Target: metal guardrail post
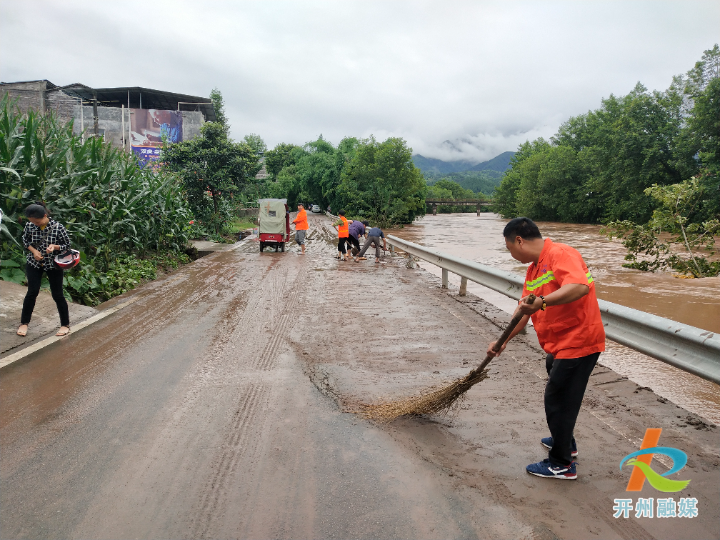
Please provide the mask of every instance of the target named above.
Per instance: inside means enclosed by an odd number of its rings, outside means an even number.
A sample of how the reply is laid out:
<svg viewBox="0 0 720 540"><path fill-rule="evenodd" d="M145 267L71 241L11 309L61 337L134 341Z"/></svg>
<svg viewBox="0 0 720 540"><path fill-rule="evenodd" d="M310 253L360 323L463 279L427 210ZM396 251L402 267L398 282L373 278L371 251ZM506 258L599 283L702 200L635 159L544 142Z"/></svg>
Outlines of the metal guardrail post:
<svg viewBox="0 0 720 540"><path fill-rule="evenodd" d="M602 300L598 300L607 338L688 372L720 384L720 335L637 310ZM441 267L443 271L443 284L447 272L452 272L464 279L475 282L517 300L521 298L524 280L521 276L436 251L388 234L387 241L392 246L396 246L408 254Z"/></svg>
<svg viewBox="0 0 720 540"><path fill-rule="evenodd" d="M442 271L442 288L444 289L448 289L449 281L449 274L448 270L443 268Z"/></svg>
<svg viewBox="0 0 720 540"><path fill-rule="evenodd" d="M459 296L466 296L468 279L465 277L461 277L461 281L459 293Z"/></svg>

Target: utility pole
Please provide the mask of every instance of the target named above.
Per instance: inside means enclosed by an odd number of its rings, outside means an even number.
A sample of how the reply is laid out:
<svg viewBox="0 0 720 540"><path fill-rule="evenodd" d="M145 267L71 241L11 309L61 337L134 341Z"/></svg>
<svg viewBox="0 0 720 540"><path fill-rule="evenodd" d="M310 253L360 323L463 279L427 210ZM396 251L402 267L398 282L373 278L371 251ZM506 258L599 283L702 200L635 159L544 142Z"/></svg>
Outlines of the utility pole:
<svg viewBox="0 0 720 540"><path fill-rule="evenodd" d="M93 91L93 106L94 128L94 136L97 138L99 135L99 123L97 103L97 95L95 91Z"/></svg>

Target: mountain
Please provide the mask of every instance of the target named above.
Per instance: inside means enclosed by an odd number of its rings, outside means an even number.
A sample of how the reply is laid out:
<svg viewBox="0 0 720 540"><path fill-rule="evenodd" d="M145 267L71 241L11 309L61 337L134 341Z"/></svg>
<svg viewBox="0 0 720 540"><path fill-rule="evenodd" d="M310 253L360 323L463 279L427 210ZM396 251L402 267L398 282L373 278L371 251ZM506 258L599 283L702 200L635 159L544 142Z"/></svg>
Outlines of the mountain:
<svg viewBox="0 0 720 540"><path fill-rule="evenodd" d="M507 151L489 160L476 165L469 170L482 171L489 170L503 172L510 168L510 162L515 153L515 152Z"/></svg>
<svg viewBox="0 0 720 540"><path fill-rule="evenodd" d="M442 175L470 171L495 171L502 173L508 169L510 161L515 152L504 152L490 160L480 163L465 160L449 162L432 158L427 158L419 154L412 156L415 166L428 175L434 177L438 175Z"/></svg>
<svg viewBox="0 0 720 540"><path fill-rule="evenodd" d="M458 161L448 162L432 158L427 158L419 154L412 156L412 159L416 167L417 167L424 173L445 174L470 170L477 165L476 162L466 161Z"/></svg>

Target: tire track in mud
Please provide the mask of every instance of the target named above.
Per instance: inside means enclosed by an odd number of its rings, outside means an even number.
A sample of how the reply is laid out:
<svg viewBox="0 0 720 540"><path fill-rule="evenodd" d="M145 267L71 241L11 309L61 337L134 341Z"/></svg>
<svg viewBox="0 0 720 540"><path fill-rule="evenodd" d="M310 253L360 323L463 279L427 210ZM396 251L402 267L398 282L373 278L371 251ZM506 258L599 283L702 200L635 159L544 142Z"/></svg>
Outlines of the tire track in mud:
<svg viewBox="0 0 720 540"><path fill-rule="evenodd" d="M222 386L224 390L238 391L237 385L227 385L230 380L249 376L255 379L242 387L243 395L237 403L231 421L225 430L220 452L212 458L211 473L199 493L199 507L191 521L192 538L204 538L208 536L217 518L225 514L228 489L237 478L237 472L244 462L249 463L254 460L266 422L264 410L268 407L271 390L270 386L254 378L251 371L268 371L274 368L278 351L291 322L292 312L303 289L299 282L304 274L302 269L291 276L293 270L273 266L248 296L243 313L225 339L215 347L211 358L200 367L195 384L201 386L206 390L210 386ZM262 353L257 354L258 345L243 348L237 353L228 354L228 346L240 340L249 331L259 337L251 341L253 345L262 343L261 334L270 334ZM185 409L191 409L204 392L195 391L184 404Z"/></svg>
<svg viewBox="0 0 720 540"><path fill-rule="evenodd" d="M256 453L260 438L250 436L257 432L256 420L267 404L269 396L269 390L266 385L248 385L248 392L241 397L233 415L233 419L222 446L223 450L213 465L213 473L208 479L202 492L199 511L192 521L192 538L206 538L215 516L224 514L223 497L226 491L228 482L236 471L241 458L250 458ZM260 426L264 426L264 420Z"/></svg>
<svg viewBox="0 0 720 540"><path fill-rule="evenodd" d="M273 369L276 364L277 356L281 343L287 339L287 333L291 328L295 321L292 319L294 315L294 310L303 289L305 272L303 268L296 275L289 285L290 290L288 295L284 294L287 287L283 288L277 287L276 292L281 291L281 298L285 298L284 307L280 316L278 325L272 327L272 335L265 348L255 362L255 367L259 370L267 371Z"/></svg>

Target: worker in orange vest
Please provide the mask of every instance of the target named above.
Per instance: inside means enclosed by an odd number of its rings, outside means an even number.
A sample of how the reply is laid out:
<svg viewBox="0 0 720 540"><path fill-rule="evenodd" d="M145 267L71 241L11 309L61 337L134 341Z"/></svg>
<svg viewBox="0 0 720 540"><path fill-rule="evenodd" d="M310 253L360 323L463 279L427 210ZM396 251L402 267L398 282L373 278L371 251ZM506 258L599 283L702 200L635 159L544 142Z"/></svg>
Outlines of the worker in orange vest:
<svg viewBox="0 0 720 540"><path fill-rule="evenodd" d="M298 204L298 212L296 217L293 221L295 228L295 240L297 244L301 246L302 254L305 254L305 248L306 232L309 228L307 214L303 204Z"/></svg>
<svg viewBox="0 0 720 540"><path fill-rule="evenodd" d="M520 217L512 220L506 225L503 233L506 245L512 257L522 263L530 263L526 273L523 297L514 314L522 314L523 318L510 335L508 341L520 332L531 317L540 345L547 354L546 367L549 377L545 388L544 401L546 417L551 437L541 438L541 444L549 449L548 459L526 466L527 472L540 477L570 480L577 479L576 465L573 458L579 454L573 433L589 378L601 352L605 351L605 333L595 289L594 279L580 253L572 247L543 238L536 224L528 218ZM493 349L494 341L488 348L488 355L496 356L504 350L507 342L496 353ZM535 301L529 305L524 302L531 293L535 296Z"/></svg>
<svg viewBox="0 0 720 540"><path fill-rule="evenodd" d="M349 231L349 224L353 221L348 221L345 217L345 212L342 210L338 212L339 219L332 225L338 230L338 252L337 259L348 260L347 256L346 243L348 243Z"/></svg>

